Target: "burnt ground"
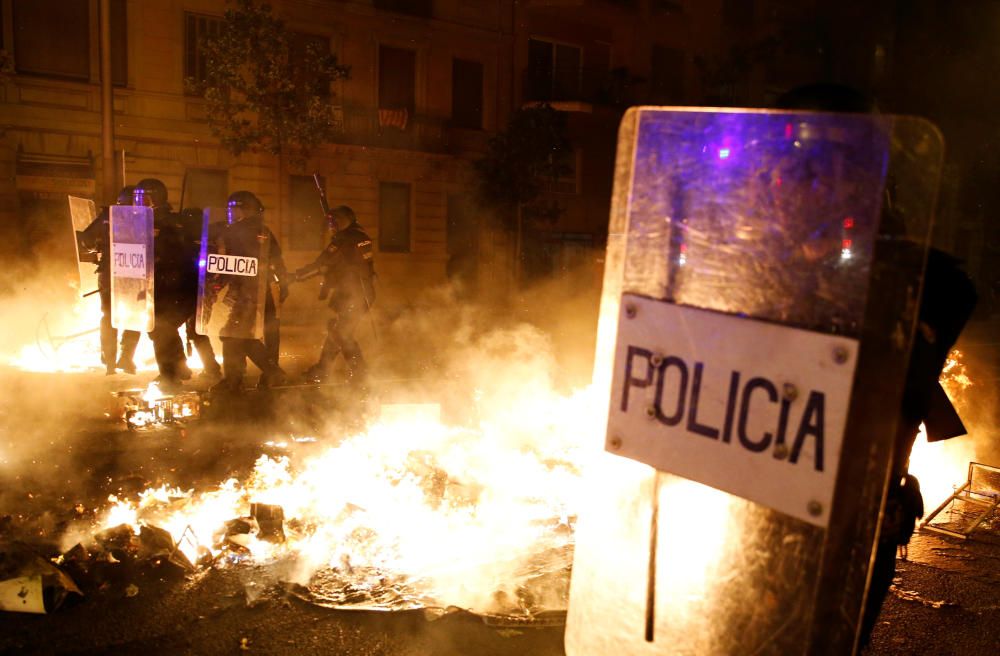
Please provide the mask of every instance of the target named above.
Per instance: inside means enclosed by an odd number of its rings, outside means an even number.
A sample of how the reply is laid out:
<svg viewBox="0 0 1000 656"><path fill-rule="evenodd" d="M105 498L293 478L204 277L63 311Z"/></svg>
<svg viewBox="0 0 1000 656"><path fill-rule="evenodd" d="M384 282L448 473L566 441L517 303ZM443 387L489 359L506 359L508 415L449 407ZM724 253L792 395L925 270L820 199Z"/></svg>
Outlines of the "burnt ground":
<svg viewBox="0 0 1000 656"><path fill-rule="evenodd" d="M924 531L917 532L910 544L908 561L897 560L896 579L875 631L868 654L937 655L961 654L965 655L994 654L1000 652L1000 521L978 530L966 541ZM941 519L947 519L947 510Z"/></svg>
<svg viewBox="0 0 1000 656"><path fill-rule="evenodd" d="M77 581L87 595L43 616L0 612L0 653L132 654L310 653L410 655L495 654L563 654L562 626L497 626L476 615L458 611L433 619L422 611L388 612L330 610L305 602L280 585L265 568L242 566L184 576L171 569L134 566L94 573ZM228 476L245 474L265 447L263 442L276 436L309 432L309 413L299 413L296 426L275 419L268 409L277 399L280 407L299 402L336 414L345 397L342 388L283 391L271 397L250 393L242 403L212 410L220 415L184 430L137 433L122 430L107 399L124 381L88 374L66 376L7 374L0 381L0 547L18 541L44 555L52 555L58 538L74 520L84 519L112 492L132 492L168 481L182 487L214 484ZM915 536L908 561L899 563L896 585L886 604L867 654L994 654L1000 644L1000 541L985 532L967 543L929 533Z"/></svg>
<svg viewBox="0 0 1000 656"><path fill-rule="evenodd" d="M318 419L337 415L348 431L358 412L344 408L351 395L342 387L284 389L267 394L251 392L240 398L214 401L210 417L181 430L127 432L115 417L111 391L151 376L105 378L94 374L52 376L7 371L0 379L0 550L18 547L45 556L57 555L59 536L77 521L88 519L110 492L130 494L167 481L182 488L216 484L229 476L245 475L262 452L282 453L263 444L268 440L295 435L328 435L332 428ZM268 569L244 565L223 569L209 569L187 576L169 567L125 563L91 570L74 577L85 594L47 615L0 612L0 653L145 654L291 653L384 654L562 654L562 626L511 626L455 609L442 615L415 611L391 612L334 610L307 603L285 588ZM289 406L301 409L290 421L285 415ZM325 447L322 440L304 449Z"/></svg>

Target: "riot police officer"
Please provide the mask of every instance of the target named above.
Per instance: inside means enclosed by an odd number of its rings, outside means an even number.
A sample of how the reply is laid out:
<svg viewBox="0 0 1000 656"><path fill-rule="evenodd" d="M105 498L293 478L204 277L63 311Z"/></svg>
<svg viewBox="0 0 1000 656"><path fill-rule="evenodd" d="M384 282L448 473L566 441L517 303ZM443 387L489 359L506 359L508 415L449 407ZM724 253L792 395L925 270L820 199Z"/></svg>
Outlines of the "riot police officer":
<svg viewBox="0 0 1000 656"><path fill-rule="evenodd" d="M154 328L150 335L154 345L154 352L160 375L157 380L164 389L177 388L183 380L190 379L192 374L187 364L183 346L178 330L193 311L188 282L191 263L185 232L179 215L173 212L167 200L167 190L163 182L153 177L138 181L134 191L134 204L151 207L153 211L154 239Z"/></svg>
<svg viewBox="0 0 1000 656"><path fill-rule="evenodd" d="M187 209L180 212L179 218L184 237L186 262L182 282L182 295L185 300L185 307L191 311L185 322L185 333L189 347L192 343L202 363L203 371L199 377L202 381L216 382L222 378L222 370L217 360L210 338L197 332L195 310L198 291L198 260L200 255L202 220L202 214L199 210Z"/></svg>
<svg viewBox="0 0 1000 656"><path fill-rule="evenodd" d="M344 356L350 383L363 385L367 372L366 364L356 336L359 324L370 310L375 299L374 282L373 242L361 227L353 210L345 204L330 211L327 218L333 234L329 243L314 261L296 272L296 280L308 278L318 272L322 277L320 299L329 297L328 306L332 313L327 323L327 333L318 362L306 371L306 378L312 382L324 382L329 376L332 365L339 353Z"/></svg>
<svg viewBox="0 0 1000 656"><path fill-rule="evenodd" d="M278 363L276 355L258 338L225 336L240 332L251 334L259 306L258 290L261 284L266 286L264 293L264 326L277 327L277 307L270 288L271 281L277 282L280 289L278 303L283 302L287 296L289 279L278 240L263 221L264 207L257 197L249 191L237 191L230 195L227 204L228 225L219 236L226 254L241 257L254 257L261 253L261 245L266 243L267 268L254 276L231 276L225 284L229 286L226 303L231 306L221 339L223 346L223 378L212 391L237 391L241 388L248 357L262 372L258 389L283 384L286 378Z"/></svg>
<svg viewBox="0 0 1000 656"><path fill-rule="evenodd" d="M136 374L134 355L140 335L138 331L126 330L122 331L120 353L116 353L117 331L111 324L111 277L109 248L110 244L110 210L106 206L89 226L78 233L78 240L82 250L97 254L97 263L98 289L101 303L102 315L100 326L101 357L108 375L115 374L116 368L130 374ZM116 205L132 205L134 186L125 186L118 192Z"/></svg>

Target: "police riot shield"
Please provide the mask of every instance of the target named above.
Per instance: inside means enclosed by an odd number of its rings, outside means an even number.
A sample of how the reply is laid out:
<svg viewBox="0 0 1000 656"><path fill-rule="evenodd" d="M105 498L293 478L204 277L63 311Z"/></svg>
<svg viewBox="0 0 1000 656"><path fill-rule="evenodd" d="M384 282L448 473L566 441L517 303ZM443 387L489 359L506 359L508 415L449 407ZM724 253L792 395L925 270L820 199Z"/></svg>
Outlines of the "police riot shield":
<svg viewBox="0 0 1000 656"><path fill-rule="evenodd" d="M196 321L198 333L226 338L263 339L264 312L269 271L268 255L270 248L270 234L259 221L255 224L240 222L231 225L213 220L211 209L203 213L202 241L199 262L199 283Z"/></svg>
<svg viewBox="0 0 1000 656"><path fill-rule="evenodd" d="M74 236L74 243L80 282L79 290L81 295L90 293L97 289L97 283L96 265L98 261L98 254L82 249L78 235L91 224L97 215L95 204L93 200L78 197L68 196L71 225Z"/></svg>
<svg viewBox="0 0 1000 656"><path fill-rule="evenodd" d="M153 212L151 207L114 205L109 208L110 224L111 320L113 327L120 330L152 331L154 319L154 245Z"/></svg>
<svg viewBox="0 0 1000 656"><path fill-rule="evenodd" d="M595 367L595 390L607 399L607 426L588 488L593 490L578 523L566 638L567 654L842 654L855 649L912 338L943 147L938 132L923 120L887 116L696 109L632 108L621 123Z"/></svg>

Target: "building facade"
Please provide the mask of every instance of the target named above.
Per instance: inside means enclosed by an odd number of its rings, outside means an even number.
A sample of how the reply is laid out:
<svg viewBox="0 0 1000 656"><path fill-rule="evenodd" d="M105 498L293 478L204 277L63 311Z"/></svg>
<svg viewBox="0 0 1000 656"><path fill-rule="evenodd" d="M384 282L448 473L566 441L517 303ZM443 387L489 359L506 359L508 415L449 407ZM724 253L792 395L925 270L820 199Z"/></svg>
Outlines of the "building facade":
<svg viewBox="0 0 1000 656"><path fill-rule="evenodd" d="M330 89L331 110L340 129L335 141L318 148L304 165L266 154L231 156L211 133L203 100L184 82L205 75L199 39L216 31L228 4L222 0L109 0L113 136L102 125L100 13L104 0L0 0L2 47L13 63L0 88L0 218L17 237L6 247L35 258L51 257L52 244L68 241L66 195L84 196L106 204L119 186L155 176L167 183L173 207L220 207L231 190L249 189L261 198L291 267L307 262L324 246L325 227L312 175L319 173L331 203L351 205L375 240L381 303L404 303L423 288L445 282L462 255L464 273L482 295L503 295L515 279L514 267L545 275L596 257L606 233L618 120L627 105L649 103L682 104L700 100L696 60L719 46L715 4L653 0L274 0L273 9L300 42L325 44L352 73ZM574 152L569 173L548 191L561 210L555 223L528 227L522 263L515 262L510 233L496 227L487 209L476 206L474 161L485 152L490 135L503 128L511 110L546 102L567 113Z"/></svg>

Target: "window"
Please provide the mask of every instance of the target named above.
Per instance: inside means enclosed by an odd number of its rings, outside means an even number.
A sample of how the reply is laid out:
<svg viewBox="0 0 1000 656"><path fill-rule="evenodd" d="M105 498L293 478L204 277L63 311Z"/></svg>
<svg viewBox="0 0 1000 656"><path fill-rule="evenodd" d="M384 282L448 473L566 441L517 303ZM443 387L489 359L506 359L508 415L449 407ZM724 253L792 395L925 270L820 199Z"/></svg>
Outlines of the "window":
<svg viewBox="0 0 1000 656"><path fill-rule="evenodd" d="M289 247L293 250L305 250L318 251L325 246L327 223L320 202L319 194L313 177L292 175L290 179L289 222ZM325 178L320 176L320 184L325 188Z"/></svg>
<svg viewBox="0 0 1000 656"><path fill-rule="evenodd" d="M650 73L650 102L654 104L674 104L682 101L683 93L684 53L678 49L655 45L652 46Z"/></svg>
<svg viewBox="0 0 1000 656"><path fill-rule="evenodd" d="M405 109L412 115L415 108L415 89L416 53L412 50L383 46L379 46L379 57L378 106L381 109L400 110Z"/></svg>
<svg viewBox="0 0 1000 656"><path fill-rule="evenodd" d="M529 39L529 58L527 75L528 95L530 100L579 100L581 93L582 49L576 46L551 42L538 39Z"/></svg>
<svg viewBox="0 0 1000 656"><path fill-rule="evenodd" d="M477 129L482 129L483 79L483 65L479 62L457 59L453 59L452 74L452 107L451 122L454 127Z"/></svg>
<svg viewBox="0 0 1000 656"><path fill-rule="evenodd" d="M379 189L379 216L378 235L379 251L405 253L410 252L410 185L405 183L381 182Z"/></svg>
<svg viewBox="0 0 1000 656"><path fill-rule="evenodd" d="M213 38L219 35L223 20L217 17L186 13L185 18L184 47L184 78L192 81L192 86L188 87L189 92L199 96L202 92L206 78L206 69L202 44L203 38Z"/></svg>
<svg viewBox="0 0 1000 656"><path fill-rule="evenodd" d="M88 0L13 0L13 33L16 72L90 81L90 20Z"/></svg>
<svg viewBox="0 0 1000 656"><path fill-rule="evenodd" d="M328 37L317 35L297 32L292 34L289 43L289 53L297 84L304 84L311 96L330 97L330 85L318 80L307 80L301 70L301 65L310 47L314 48L322 55L330 54L330 43Z"/></svg>
<svg viewBox="0 0 1000 656"><path fill-rule="evenodd" d="M99 69L91 71L91 32L97 33L99 26L90 27L90 3L86 0L13 0L13 51L16 71L20 73L87 81L100 79ZM110 0L112 84L125 87L127 80L126 0Z"/></svg>
<svg viewBox="0 0 1000 656"><path fill-rule="evenodd" d="M226 207L228 182L228 176L226 170L208 169L188 169L185 176L182 202L183 208L196 208L200 209L213 208L221 209Z"/></svg>

